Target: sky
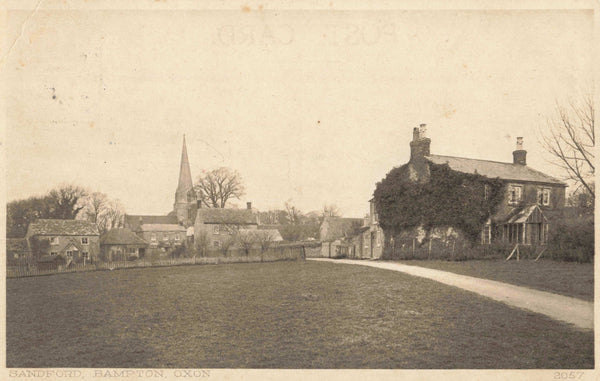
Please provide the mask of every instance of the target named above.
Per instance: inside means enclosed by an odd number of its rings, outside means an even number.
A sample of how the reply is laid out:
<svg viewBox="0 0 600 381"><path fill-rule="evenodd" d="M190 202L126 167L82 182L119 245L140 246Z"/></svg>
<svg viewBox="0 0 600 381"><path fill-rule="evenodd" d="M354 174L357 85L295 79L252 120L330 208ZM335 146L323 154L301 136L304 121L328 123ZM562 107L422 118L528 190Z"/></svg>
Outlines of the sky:
<svg viewBox="0 0 600 381"><path fill-rule="evenodd" d="M165 214L172 210L178 177L182 140L186 136L192 176L223 166L240 171L247 194L235 202L242 207L249 200L258 210L280 209L287 200L306 213L334 203L346 217L364 217L376 185L392 168L408 162L413 127L426 122L432 153L511 162L517 136L523 136L529 166L557 177L564 175L548 162L538 138L557 102L575 98L592 88L593 13L585 10L437 11L342 11L274 10L243 7L220 11L46 10L9 12L4 62L6 83L6 193L8 201L42 194L61 183L73 183L120 200L130 214Z"/></svg>

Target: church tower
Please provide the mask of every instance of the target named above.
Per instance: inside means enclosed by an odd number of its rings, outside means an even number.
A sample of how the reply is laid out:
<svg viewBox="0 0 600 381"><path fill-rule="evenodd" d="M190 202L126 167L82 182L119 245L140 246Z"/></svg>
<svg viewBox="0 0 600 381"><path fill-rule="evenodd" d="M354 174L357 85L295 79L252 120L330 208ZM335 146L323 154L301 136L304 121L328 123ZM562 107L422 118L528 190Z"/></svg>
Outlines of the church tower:
<svg viewBox="0 0 600 381"><path fill-rule="evenodd" d="M186 227L193 225L196 209L196 195L193 189L193 185L187 152L185 136L184 134L180 168L179 181L175 196L174 210L180 224Z"/></svg>

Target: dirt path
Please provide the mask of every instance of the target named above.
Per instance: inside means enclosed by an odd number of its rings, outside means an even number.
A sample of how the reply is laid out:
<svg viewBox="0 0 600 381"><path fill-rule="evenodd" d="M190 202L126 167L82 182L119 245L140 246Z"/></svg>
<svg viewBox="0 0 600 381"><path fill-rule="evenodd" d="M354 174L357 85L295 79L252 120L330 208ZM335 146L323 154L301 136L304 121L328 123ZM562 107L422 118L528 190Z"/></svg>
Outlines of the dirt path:
<svg viewBox="0 0 600 381"><path fill-rule="evenodd" d="M593 303L574 298L490 280L461 275L443 271L391 262L359 260L346 260L342 259L336 260L321 258L311 258L310 260L331 262L335 263L360 265L402 272L412 275L434 280L441 283L470 291L510 305L546 315L554 319L569 323L583 329L592 330L594 323L594 312Z"/></svg>

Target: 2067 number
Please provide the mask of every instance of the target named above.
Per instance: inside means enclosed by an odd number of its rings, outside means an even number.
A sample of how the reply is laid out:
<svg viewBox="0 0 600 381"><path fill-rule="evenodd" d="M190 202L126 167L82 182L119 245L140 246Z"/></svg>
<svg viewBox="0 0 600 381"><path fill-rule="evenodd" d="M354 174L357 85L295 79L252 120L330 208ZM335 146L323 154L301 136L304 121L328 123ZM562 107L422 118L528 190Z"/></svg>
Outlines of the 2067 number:
<svg viewBox="0 0 600 381"><path fill-rule="evenodd" d="M585 372L581 371L570 371L568 372L554 372L554 376L553 379L558 380L577 379L581 379Z"/></svg>

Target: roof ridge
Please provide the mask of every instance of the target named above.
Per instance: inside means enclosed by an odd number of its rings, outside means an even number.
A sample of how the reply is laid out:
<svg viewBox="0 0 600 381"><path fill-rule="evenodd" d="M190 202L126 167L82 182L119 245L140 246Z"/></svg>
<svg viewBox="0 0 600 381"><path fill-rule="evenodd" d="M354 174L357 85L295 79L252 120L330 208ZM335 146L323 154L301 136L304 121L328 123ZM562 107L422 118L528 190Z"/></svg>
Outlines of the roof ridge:
<svg viewBox="0 0 600 381"><path fill-rule="evenodd" d="M434 156L441 157L445 157L458 159L462 159L478 161L492 162L493 163L504 164L514 166L519 165L521 164L516 164L508 162L494 161L496 160L480 159L454 156L444 155L437 155L434 154L425 156L426 158ZM532 169L529 166L525 165L525 167Z"/></svg>

